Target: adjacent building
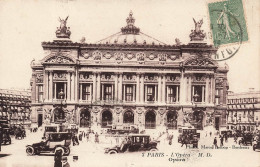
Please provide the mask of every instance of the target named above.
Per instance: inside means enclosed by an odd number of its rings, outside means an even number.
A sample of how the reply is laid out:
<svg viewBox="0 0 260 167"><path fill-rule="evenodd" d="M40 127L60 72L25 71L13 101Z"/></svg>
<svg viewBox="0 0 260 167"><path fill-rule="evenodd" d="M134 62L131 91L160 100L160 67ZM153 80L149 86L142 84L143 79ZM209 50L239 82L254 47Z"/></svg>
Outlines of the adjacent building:
<svg viewBox="0 0 260 167"><path fill-rule="evenodd" d="M81 127L104 128L126 128L132 125L136 125L141 129L150 129L161 128L176 129L181 126L193 126L201 130L206 126L213 126L217 129L221 126L226 126L226 97L228 86L227 77L228 65L220 66L210 56L218 51L211 45L204 42L205 34L197 24L190 35L190 43L181 45L177 38L175 45L168 45L144 33L134 25L135 20L131 11L126 21L127 25L121 28L120 32L93 44L83 42L79 43L70 41L71 30L66 25L67 19L61 20L61 24L56 33L57 38L50 42L42 42L44 53L42 60L31 62L32 74L32 111L31 120L39 125L64 122L69 124L76 123Z"/></svg>
<svg viewBox="0 0 260 167"><path fill-rule="evenodd" d="M259 129L260 119L260 91L255 91L254 89L250 89L248 92L244 92L238 93L228 92L228 100L227 125L227 129L239 130L246 131L253 131L257 129Z"/></svg>
<svg viewBox="0 0 260 167"><path fill-rule="evenodd" d="M30 110L31 96L31 91L29 90L6 89L0 89L0 119L4 126L17 125L21 125L30 126L31 123L30 118L31 108Z"/></svg>

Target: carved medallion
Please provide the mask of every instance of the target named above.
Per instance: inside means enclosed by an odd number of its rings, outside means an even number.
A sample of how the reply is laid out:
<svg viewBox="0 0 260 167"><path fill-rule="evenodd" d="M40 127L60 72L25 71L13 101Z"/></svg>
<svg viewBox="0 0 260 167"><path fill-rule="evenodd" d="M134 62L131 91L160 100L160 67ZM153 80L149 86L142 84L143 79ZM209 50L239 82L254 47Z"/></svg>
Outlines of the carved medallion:
<svg viewBox="0 0 260 167"><path fill-rule="evenodd" d="M107 59L110 59L112 57L112 53L111 55L108 51L105 55L104 53L104 57Z"/></svg>
<svg viewBox="0 0 260 167"><path fill-rule="evenodd" d="M102 54L102 52L98 51L94 51L92 54L92 55L95 61L96 60L101 60Z"/></svg>
<svg viewBox="0 0 260 167"><path fill-rule="evenodd" d="M129 60L133 59L135 56L135 55L131 53L127 53L129 54L126 54L126 58Z"/></svg>

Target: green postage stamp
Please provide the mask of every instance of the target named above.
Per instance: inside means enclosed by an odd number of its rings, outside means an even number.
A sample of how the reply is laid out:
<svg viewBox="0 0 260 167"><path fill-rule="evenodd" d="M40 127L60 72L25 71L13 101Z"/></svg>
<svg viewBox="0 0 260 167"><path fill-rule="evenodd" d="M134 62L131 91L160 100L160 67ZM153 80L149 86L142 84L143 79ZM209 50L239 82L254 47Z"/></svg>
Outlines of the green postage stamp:
<svg viewBox="0 0 260 167"><path fill-rule="evenodd" d="M225 1L210 3L208 5L210 21L210 26L212 31L213 41L214 45L217 46L229 44L241 43L248 40L247 26L244 14L243 4L242 0L227 0L229 1Z"/></svg>

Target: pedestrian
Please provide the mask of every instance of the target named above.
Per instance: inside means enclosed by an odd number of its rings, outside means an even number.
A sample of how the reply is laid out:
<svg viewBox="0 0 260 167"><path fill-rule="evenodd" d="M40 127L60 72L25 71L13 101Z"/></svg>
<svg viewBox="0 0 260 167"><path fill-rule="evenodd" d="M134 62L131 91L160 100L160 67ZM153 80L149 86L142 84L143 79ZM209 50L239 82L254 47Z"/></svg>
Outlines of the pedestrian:
<svg viewBox="0 0 260 167"><path fill-rule="evenodd" d="M117 131L115 138L117 146L119 143L119 133Z"/></svg>
<svg viewBox="0 0 260 167"><path fill-rule="evenodd" d="M62 167L70 167L70 166L67 160L67 157L62 157Z"/></svg>
<svg viewBox="0 0 260 167"><path fill-rule="evenodd" d="M220 146L223 146L223 142L224 138L222 135L220 138Z"/></svg>
<svg viewBox="0 0 260 167"><path fill-rule="evenodd" d="M215 149L218 149L217 142L217 138L215 136L214 140L213 145L214 143Z"/></svg>
<svg viewBox="0 0 260 167"><path fill-rule="evenodd" d="M99 143L99 136L97 132L96 131L95 138L95 143Z"/></svg>
<svg viewBox="0 0 260 167"><path fill-rule="evenodd" d="M62 150L60 149L55 152L54 161L54 167L62 167L62 161L61 163L62 157Z"/></svg>
<svg viewBox="0 0 260 167"><path fill-rule="evenodd" d="M228 142L228 137L226 133L225 138L225 142Z"/></svg>
<svg viewBox="0 0 260 167"><path fill-rule="evenodd" d="M89 133L86 133L86 139L88 143L89 140Z"/></svg>
<svg viewBox="0 0 260 167"><path fill-rule="evenodd" d="M82 133L80 133L79 136L79 141L82 141Z"/></svg>

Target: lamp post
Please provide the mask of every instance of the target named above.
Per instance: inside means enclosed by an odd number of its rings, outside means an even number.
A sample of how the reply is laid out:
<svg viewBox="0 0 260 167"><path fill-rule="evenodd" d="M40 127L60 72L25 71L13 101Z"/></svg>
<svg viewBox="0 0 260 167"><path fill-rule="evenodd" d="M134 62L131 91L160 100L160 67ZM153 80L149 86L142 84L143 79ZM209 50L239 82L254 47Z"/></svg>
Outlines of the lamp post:
<svg viewBox="0 0 260 167"><path fill-rule="evenodd" d="M61 89L61 90L58 94L58 100L59 98L61 103L57 105L54 105L54 107L58 107L58 114L55 114L56 119L56 123L59 123L60 125L60 131L62 131L62 127L64 122L65 122L65 114L63 110L63 106L67 107L66 106L66 105L67 104L63 104L63 100L65 96L65 92L64 94L63 89ZM66 103L66 99L65 102Z"/></svg>

